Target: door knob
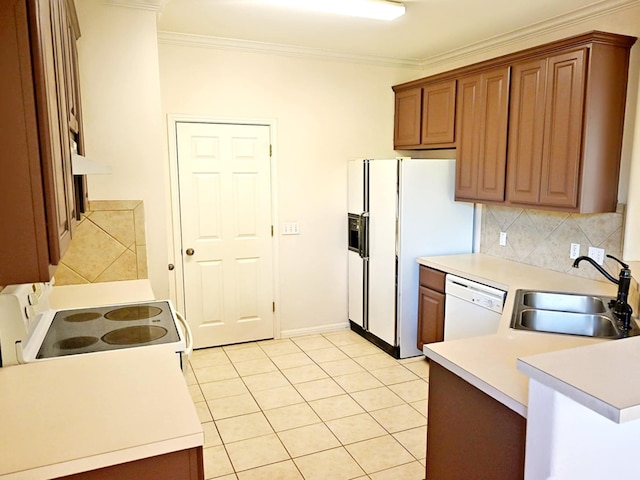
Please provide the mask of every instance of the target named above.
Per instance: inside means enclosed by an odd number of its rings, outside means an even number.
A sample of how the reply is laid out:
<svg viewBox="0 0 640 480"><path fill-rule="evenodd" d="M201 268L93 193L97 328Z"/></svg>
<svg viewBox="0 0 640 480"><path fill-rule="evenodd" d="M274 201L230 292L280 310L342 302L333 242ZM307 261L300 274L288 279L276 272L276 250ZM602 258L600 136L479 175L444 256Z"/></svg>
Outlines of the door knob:
<svg viewBox="0 0 640 480"><path fill-rule="evenodd" d="M186 251L186 255L191 256L193 256L195 252L193 248L188 248Z"/></svg>

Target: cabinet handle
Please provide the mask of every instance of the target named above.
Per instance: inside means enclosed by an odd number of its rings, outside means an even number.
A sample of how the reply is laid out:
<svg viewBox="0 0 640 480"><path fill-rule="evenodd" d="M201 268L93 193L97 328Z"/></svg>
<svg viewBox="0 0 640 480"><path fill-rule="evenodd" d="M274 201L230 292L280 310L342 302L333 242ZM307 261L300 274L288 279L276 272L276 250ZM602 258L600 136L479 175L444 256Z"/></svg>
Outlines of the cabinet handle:
<svg viewBox="0 0 640 480"><path fill-rule="evenodd" d="M191 256L193 256L195 252L193 248L188 248L186 251L186 255Z"/></svg>

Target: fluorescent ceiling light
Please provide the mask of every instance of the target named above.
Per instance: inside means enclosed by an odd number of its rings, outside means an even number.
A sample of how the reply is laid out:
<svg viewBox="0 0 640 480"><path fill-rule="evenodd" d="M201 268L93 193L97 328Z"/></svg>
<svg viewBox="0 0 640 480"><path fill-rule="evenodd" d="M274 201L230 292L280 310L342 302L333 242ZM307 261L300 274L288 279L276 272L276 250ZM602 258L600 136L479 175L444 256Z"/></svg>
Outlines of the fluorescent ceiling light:
<svg viewBox="0 0 640 480"><path fill-rule="evenodd" d="M405 6L400 2L385 0L265 0L269 3L295 8L301 8L328 13L332 13L344 15L391 21L405 14Z"/></svg>

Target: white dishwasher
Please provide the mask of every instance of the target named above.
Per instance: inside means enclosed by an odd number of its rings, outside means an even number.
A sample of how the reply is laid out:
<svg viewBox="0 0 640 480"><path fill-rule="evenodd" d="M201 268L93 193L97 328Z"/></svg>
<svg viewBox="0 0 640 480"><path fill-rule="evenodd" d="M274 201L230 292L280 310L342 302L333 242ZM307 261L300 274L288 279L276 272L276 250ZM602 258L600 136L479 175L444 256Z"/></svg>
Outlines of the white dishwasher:
<svg viewBox="0 0 640 480"><path fill-rule="evenodd" d="M444 341L491 334L497 333L506 294L505 291L449 274L446 277L445 291L446 297L445 302Z"/></svg>

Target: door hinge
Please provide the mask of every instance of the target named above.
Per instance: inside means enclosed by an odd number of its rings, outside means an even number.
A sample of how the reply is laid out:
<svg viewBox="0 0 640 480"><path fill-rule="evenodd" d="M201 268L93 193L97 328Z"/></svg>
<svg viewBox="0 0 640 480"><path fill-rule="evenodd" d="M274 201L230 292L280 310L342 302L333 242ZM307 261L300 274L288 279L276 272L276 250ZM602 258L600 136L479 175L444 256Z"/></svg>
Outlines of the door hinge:
<svg viewBox="0 0 640 480"><path fill-rule="evenodd" d="M270 143L269 148L269 155L271 158L272 154L272 146Z"/></svg>
<svg viewBox="0 0 640 480"><path fill-rule="evenodd" d="M273 238L274 234L274 227L275 226L271 225L271 235Z"/></svg>
<svg viewBox="0 0 640 480"><path fill-rule="evenodd" d="M272 302L272 312L275 313L275 302Z"/></svg>

